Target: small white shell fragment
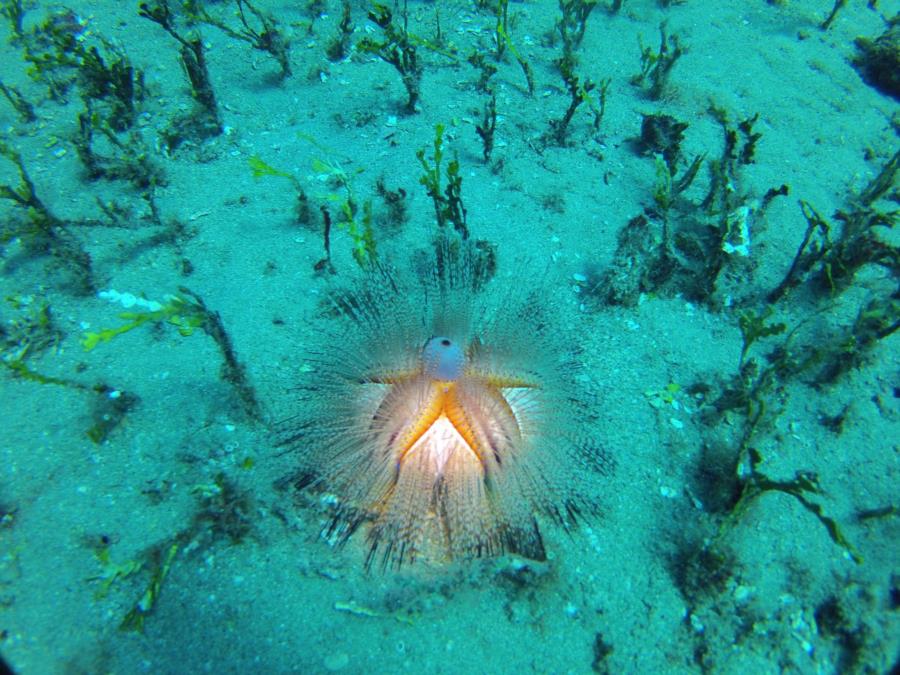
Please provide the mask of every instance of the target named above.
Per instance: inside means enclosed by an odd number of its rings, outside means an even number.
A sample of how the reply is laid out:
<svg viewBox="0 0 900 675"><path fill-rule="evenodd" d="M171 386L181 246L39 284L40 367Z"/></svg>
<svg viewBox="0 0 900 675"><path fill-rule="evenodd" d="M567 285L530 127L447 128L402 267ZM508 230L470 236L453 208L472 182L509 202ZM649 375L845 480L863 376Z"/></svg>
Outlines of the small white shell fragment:
<svg viewBox="0 0 900 675"><path fill-rule="evenodd" d="M750 256L750 239L749 218L751 211L748 205L743 205L727 215L727 227L729 235L721 245L722 250L729 255L735 254L744 257Z"/></svg>
<svg viewBox="0 0 900 675"><path fill-rule="evenodd" d="M661 495L666 498L674 499L678 496L678 492L674 489L666 486L660 486L659 491Z"/></svg>
<svg viewBox="0 0 900 675"><path fill-rule="evenodd" d="M344 652L338 652L327 656L324 660L323 665L328 672L336 672L346 668L350 660L348 654Z"/></svg>
<svg viewBox="0 0 900 675"><path fill-rule="evenodd" d="M700 633L704 632L705 627L701 620L694 614L690 614L690 621L691 625L695 632Z"/></svg>
<svg viewBox="0 0 900 675"><path fill-rule="evenodd" d="M737 602L741 602L749 598L752 592L752 587L744 585L739 585L734 589L733 596Z"/></svg>

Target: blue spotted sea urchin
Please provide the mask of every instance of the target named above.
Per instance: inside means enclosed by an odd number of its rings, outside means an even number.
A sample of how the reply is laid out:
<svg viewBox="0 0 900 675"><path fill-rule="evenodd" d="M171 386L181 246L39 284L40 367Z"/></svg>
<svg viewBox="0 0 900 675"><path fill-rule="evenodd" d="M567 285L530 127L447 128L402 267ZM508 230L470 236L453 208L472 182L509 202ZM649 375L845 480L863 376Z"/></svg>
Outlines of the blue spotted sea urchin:
<svg viewBox="0 0 900 675"><path fill-rule="evenodd" d="M319 486L338 498L326 533L344 542L361 526L367 525L368 558L397 566L424 556L432 560L473 557L510 552L539 560L546 556L537 520L544 516L566 527L580 514L597 511L595 477L608 467L608 459L591 437L599 409L595 388L583 367L577 341L573 341L539 289L525 289L521 283L488 282L484 255L468 243L442 241L436 247L437 257L413 273L380 268L369 273L358 287L332 297L337 314L312 350L298 415L284 424L279 442L297 451L301 465L294 482L300 487Z"/></svg>

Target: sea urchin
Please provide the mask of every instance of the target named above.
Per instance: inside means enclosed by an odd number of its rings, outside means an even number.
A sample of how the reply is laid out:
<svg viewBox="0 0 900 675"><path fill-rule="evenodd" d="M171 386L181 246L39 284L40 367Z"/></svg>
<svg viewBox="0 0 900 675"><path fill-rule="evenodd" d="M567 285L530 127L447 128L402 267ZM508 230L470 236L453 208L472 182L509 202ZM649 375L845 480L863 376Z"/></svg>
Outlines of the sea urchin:
<svg viewBox="0 0 900 675"><path fill-rule="evenodd" d="M577 345L537 289L527 290L517 283L489 282L480 250L463 242L437 244L436 257L409 274L380 268L369 273L358 288L333 296L336 313L311 356L298 415L283 424L279 442L297 451L301 467L294 480L300 488L316 484L337 498L326 532L344 542L362 525L368 525L369 564L380 555L384 564L398 565L422 556L431 559L475 557L510 552L537 559L546 557L537 518L543 515L567 527L578 514L596 511L594 477L609 466L608 458L591 438L600 407L592 381L585 372Z"/></svg>

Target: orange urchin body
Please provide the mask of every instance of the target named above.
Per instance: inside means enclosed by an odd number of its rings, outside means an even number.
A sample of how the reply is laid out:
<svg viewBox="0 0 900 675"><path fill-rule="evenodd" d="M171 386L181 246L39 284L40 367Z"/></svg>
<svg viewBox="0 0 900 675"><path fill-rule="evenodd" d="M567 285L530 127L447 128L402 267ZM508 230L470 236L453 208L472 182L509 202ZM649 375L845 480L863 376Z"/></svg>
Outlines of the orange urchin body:
<svg viewBox="0 0 900 675"><path fill-rule="evenodd" d="M479 373L463 367L451 378L440 377L424 363L422 368L407 374L376 377L375 381L389 384L394 390L384 400L375 417L372 431L381 432L380 426L390 427L397 422L404 428L401 433L390 432L387 447L395 454L398 471L410 455L422 452L434 457L434 476L442 475L448 459L455 453L462 453L487 471L490 455L498 463L502 452L522 441L518 418L503 390L535 389L537 384L489 373ZM448 338L432 338L429 342L440 341L449 347L454 343Z"/></svg>
<svg viewBox="0 0 900 675"><path fill-rule="evenodd" d="M565 525L578 513L596 509L591 480L606 458L591 440L589 426L596 416L593 391L579 383L583 369L565 342L564 327L552 324L533 295L520 296L517 288L499 296L482 290L471 248L455 257L444 254L444 266L436 265L430 276L408 279L394 273L374 272L359 289L339 296L335 303L343 315L340 334L327 334L301 404L301 418L286 427L283 442L298 449L301 462L298 484L318 484L339 499L327 532L345 540L362 525L368 523L369 563L380 553L385 564L399 564L423 557L433 559L480 556L508 551L543 559L545 550L535 516L543 514Z"/></svg>

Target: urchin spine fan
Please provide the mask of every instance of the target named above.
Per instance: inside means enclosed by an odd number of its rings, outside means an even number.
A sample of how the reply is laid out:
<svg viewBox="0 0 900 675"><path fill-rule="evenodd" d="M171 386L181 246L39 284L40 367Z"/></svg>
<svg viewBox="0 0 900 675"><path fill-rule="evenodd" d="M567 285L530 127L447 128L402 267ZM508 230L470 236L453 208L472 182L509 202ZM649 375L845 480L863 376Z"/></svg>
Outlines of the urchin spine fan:
<svg viewBox="0 0 900 675"><path fill-rule="evenodd" d="M308 360L313 367L306 376L297 416L282 427L280 442L295 449L301 463L296 482L302 487L314 485L335 495L337 504L326 532L344 542L361 526L367 526L368 564L380 556L384 564L398 565L423 557L433 560L513 553L540 560L546 556L537 518L545 516L566 527L579 514L597 510L595 477L607 467L607 458L593 440L600 404L564 318L547 306L545 288L524 289L521 279L487 281L479 251L465 242L438 242L436 257L416 273L381 268L370 271L357 287L333 296L338 316L330 318Z"/></svg>

